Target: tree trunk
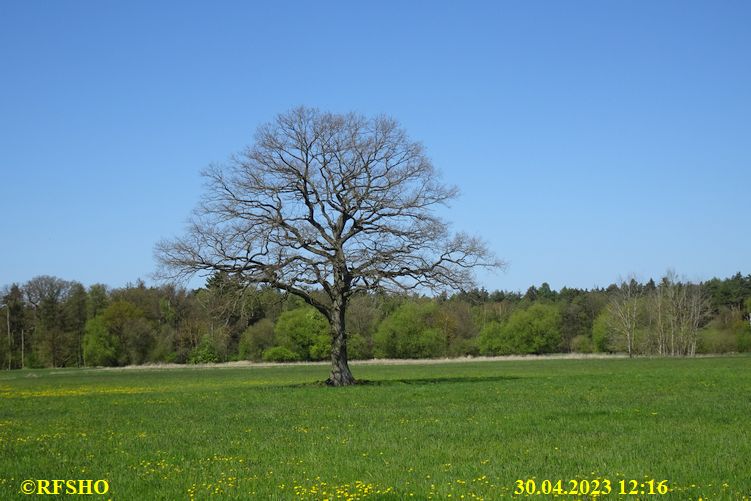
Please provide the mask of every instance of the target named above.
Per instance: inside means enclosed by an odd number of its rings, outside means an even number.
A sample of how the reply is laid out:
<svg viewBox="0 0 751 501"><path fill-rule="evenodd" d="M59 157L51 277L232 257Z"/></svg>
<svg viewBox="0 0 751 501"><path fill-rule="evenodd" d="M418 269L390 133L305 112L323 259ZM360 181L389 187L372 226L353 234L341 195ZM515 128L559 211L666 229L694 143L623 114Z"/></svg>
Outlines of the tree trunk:
<svg viewBox="0 0 751 501"><path fill-rule="evenodd" d="M632 336L630 332L631 331L627 331L627 349L629 358L633 358L632 349Z"/></svg>
<svg viewBox="0 0 751 501"><path fill-rule="evenodd" d="M349 368L346 342L347 342L345 326L345 303L343 300L335 301L332 308L330 320L331 324L331 361L332 363L330 375L326 383L331 386L345 386L352 385L356 382Z"/></svg>

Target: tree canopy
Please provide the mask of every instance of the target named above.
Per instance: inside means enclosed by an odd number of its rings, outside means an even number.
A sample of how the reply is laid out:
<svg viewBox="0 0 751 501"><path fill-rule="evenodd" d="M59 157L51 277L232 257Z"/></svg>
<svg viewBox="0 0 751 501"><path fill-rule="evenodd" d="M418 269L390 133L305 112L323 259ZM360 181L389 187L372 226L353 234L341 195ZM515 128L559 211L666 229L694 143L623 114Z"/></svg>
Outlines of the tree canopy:
<svg viewBox="0 0 751 501"><path fill-rule="evenodd" d="M336 386L354 383L347 362L345 316L348 302L353 296L375 290L458 290L474 286L472 270L476 267L494 268L502 265L478 238L451 231L434 210L457 196L457 189L443 184L420 143L411 140L395 120L387 117L366 118L356 114L339 115L302 107L280 115L275 120L258 128L254 144L232 158L229 165L211 167L204 172L209 186L185 236L158 244L157 253L167 276L179 277L201 272L227 272L246 284L263 284L294 294L321 312L330 323L332 372L328 382Z"/></svg>

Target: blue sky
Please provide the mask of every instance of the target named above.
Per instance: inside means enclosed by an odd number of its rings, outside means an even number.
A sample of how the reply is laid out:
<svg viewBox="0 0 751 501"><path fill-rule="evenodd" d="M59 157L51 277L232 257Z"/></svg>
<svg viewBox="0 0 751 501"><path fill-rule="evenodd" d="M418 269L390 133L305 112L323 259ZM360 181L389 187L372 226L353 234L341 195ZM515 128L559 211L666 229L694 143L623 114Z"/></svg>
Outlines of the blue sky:
<svg viewBox="0 0 751 501"><path fill-rule="evenodd" d="M478 234L510 265L505 272L478 277L487 289L521 290L547 280L553 288L604 286L632 272L645 279L673 268L692 280L751 272L751 2L708 2L452 2L36 2L4 0L0 8L0 286L42 274L118 287L154 272L153 246L159 239L178 235L202 191L199 171L250 144L255 127L294 106L305 105L337 112L385 113L398 119L413 138L421 141L448 183L459 185L462 195L447 213L455 228Z"/></svg>

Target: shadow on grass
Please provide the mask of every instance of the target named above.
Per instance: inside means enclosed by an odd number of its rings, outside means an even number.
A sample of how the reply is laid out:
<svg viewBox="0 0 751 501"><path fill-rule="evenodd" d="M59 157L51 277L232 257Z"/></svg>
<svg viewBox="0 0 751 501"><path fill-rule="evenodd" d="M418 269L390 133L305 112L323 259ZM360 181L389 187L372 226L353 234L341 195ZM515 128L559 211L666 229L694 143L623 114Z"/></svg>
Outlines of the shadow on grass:
<svg viewBox="0 0 751 501"><path fill-rule="evenodd" d="M519 377L513 376L457 376L455 377L416 378L400 379L370 380L357 380L355 385L370 386L383 386L406 385L426 385L452 383L479 383L505 381L509 381L519 379Z"/></svg>
<svg viewBox="0 0 751 501"><path fill-rule="evenodd" d="M431 385L461 383L482 383L508 381L516 380L521 378L515 376L458 376L454 377L416 378L385 379L379 380L357 379L353 387L368 386L391 386L414 385ZM315 382L281 385L280 386L299 388L312 387L332 387L325 381L317 381Z"/></svg>

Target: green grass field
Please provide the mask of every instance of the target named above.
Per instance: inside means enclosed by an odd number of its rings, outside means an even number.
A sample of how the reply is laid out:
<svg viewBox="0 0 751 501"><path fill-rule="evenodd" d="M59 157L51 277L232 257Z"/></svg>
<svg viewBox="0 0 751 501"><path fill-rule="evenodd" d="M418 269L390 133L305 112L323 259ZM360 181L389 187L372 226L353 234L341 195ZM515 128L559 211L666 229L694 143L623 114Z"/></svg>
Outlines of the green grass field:
<svg viewBox="0 0 751 501"><path fill-rule="evenodd" d="M496 499L514 498L517 480L533 479L538 489L546 479L572 489L572 480L611 485L612 492L603 499L743 499L751 494L751 358L747 357L687 359L605 359L471 362L424 365L353 365L354 375L368 384L336 389L318 384L327 377L327 366L156 369L150 370L44 370L0 373L0 500L22 498L21 482L28 479L105 479L110 487L107 495L88 497L131 500L231 498L238 499ZM626 489L648 480L667 481L670 491L667 495L619 495L621 480ZM589 498L561 494L562 499Z"/></svg>

